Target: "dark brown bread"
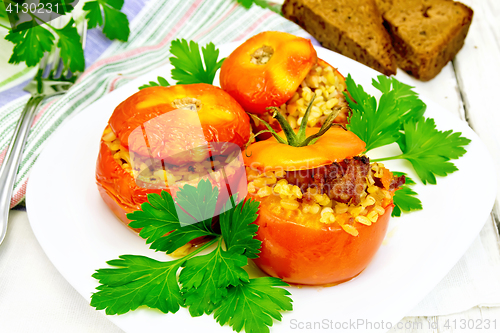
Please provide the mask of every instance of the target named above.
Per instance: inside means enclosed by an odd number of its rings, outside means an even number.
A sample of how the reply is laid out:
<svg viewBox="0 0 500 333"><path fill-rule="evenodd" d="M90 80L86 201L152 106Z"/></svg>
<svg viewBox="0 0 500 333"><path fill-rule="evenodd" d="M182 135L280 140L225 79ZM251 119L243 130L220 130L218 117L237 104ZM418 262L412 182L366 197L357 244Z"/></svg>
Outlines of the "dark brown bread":
<svg viewBox="0 0 500 333"><path fill-rule="evenodd" d="M472 9L458 2L451 0L376 0L385 22L384 23L391 36L399 67L419 79L425 81L434 78L449 61L456 55L463 45L472 19L473 13Z"/></svg>
<svg viewBox="0 0 500 333"><path fill-rule="evenodd" d="M323 46L360 62L386 75L396 74L397 65L389 36L382 23L383 21L374 0L286 0L281 8L284 16L300 25L319 41Z"/></svg>

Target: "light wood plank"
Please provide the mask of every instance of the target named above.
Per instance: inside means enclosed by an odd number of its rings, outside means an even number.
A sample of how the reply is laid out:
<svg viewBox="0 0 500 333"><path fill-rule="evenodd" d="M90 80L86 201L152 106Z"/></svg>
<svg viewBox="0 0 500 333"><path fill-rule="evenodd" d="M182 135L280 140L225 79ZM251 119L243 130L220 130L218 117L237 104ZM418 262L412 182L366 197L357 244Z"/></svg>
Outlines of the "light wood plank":
<svg viewBox="0 0 500 333"><path fill-rule="evenodd" d="M462 0L474 10L474 15L470 30L464 46L453 62L464 103L466 119L487 146L494 160L497 172L497 185L500 192L500 106L498 99L500 92L500 1L496 0ZM492 215L498 227L500 223L500 201L498 196ZM493 177L485 174L482 181L490 181Z"/></svg>
<svg viewBox="0 0 500 333"><path fill-rule="evenodd" d="M444 316L422 317L415 317L405 318L398 324L398 328L391 329L388 333L430 333L477 332L500 332L500 307L475 307L463 312Z"/></svg>

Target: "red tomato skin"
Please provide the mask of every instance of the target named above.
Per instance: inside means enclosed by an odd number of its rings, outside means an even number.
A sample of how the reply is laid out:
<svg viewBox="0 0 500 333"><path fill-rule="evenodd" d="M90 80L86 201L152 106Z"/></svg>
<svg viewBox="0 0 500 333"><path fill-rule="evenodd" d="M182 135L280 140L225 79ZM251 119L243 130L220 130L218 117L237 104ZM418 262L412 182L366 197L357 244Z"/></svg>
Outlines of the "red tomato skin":
<svg viewBox="0 0 500 333"><path fill-rule="evenodd" d="M109 124L123 146L129 150L129 141L137 138L132 134L146 123L153 121L155 125L148 132L149 142L155 153L155 157L164 159L169 163L179 165L190 162L189 158L179 162L179 153L210 142L229 142L244 148L250 136L250 126L249 117L235 99L221 89L211 85L200 83L201 84L178 85L166 87L151 87L140 90L119 104L115 109L109 120ZM200 103L200 108L193 119L172 119L158 118L177 109L174 102L185 98L190 98L196 100ZM202 134L192 130L200 125L202 129ZM147 151L135 151L144 156L148 155ZM193 112L185 111L186 115ZM143 140L142 132L139 136ZM194 119L198 120L190 123Z"/></svg>
<svg viewBox="0 0 500 333"><path fill-rule="evenodd" d="M245 111L256 114L262 114L266 112L266 107L273 106L279 106L291 98L298 87L317 60L317 54L310 40L283 32L271 31L266 31L252 37L243 43L226 58L221 68L220 77L220 83L222 88L238 101ZM274 48L274 54L266 64L262 65L253 64L251 60L252 54L258 49L265 45Z"/></svg>
<svg viewBox="0 0 500 333"><path fill-rule="evenodd" d="M256 238L262 241L261 252L258 259L253 259L257 266L269 275L283 279L283 281L295 284L314 285L338 284L354 278L366 268L381 245L386 233L393 205L392 204L385 208L385 213L379 217L378 221L370 226L356 223L359 236L352 236L336 225L324 225L318 228L310 225L303 225L276 216L261 205L258 218L255 222L259 227Z"/></svg>

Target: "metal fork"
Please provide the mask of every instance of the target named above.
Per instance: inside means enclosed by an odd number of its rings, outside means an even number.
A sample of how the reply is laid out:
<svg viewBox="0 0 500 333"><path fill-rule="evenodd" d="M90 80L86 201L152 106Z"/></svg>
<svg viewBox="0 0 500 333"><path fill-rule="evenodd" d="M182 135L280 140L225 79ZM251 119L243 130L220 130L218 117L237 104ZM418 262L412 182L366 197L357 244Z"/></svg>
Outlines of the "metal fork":
<svg viewBox="0 0 500 333"><path fill-rule="evenodd" d="M57 48L56 51L45 55L40 64L38 72L34 79L23 89L32 95L25 107L18 122L3 162L0 168L0 245L3 241L7 232L8 218L12 194L17 173L26 141L39 105L44 99L65 93L74 83L79 73L75 74L68 71L65 73L63 70L63 63ZM85 47L87 27L86 20L83 19L77 26L78 31L80 32L83 49ZM62 16L52 22L58 28L62 28Z"/></svg>

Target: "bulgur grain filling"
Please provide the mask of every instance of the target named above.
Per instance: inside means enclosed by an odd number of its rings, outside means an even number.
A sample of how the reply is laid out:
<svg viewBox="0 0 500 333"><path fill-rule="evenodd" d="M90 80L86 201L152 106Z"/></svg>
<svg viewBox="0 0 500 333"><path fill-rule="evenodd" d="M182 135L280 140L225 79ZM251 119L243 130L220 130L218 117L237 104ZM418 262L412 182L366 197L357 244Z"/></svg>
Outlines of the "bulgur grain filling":
<svg viewBox="0 0 500 333"><path fill-rule="evenodd" d="M255 51L251 56L250 62L253 64L259 65L263 65L267 63L272 57L274 53L274 49L271 46L265 45Z"/></svg>
<svg viewBox="0 0 500 333"><path fill-rule="evenodd" d="M179 166L168 164L148 156L142 156L138 154L130 154L129 150L123 146L109 125L107 126L102 135L102 139L109 148L114 159L118 164L136 180L137 185L144 188L166 188L176 183L181 182L184 184L197 185L201 179L210 179L218 183L222 181L223 177L228 177L234 175L238 169L243 169L243 161L237 157L240 155L239 151L233 151L226 155L215 155L202 161L187 163Z"/></svg>
<svg viewBox="0 0 500 333"><path fill-rule="evenodd" d="M358 235L355 223L370 225L377 222L378 218L385 213L385 209L390 203L395 190L404 183L404 177L395 177L380 163L372 163L364 156L355 156L354 158L327 166L308 170L294 171L286 171L282 170L261 172L258 170L247 167L248 193L258 198L264 198L274 206L270 209L277 213L284 212L295 217L292 218L299 221L316 220L326 224L337 224L346 232L354 236ZM363 166L361 169L348 168L353 165ZM350 187L356 189L353 191L344 191ZM342 196L338 192L346 193L348 197ZM388 180L390 180L390 184L382 184ZM330 174L325 174L323 170L327 170ZM296 176L300 171L303 176ZM355 177L350 177L349 173ZM340 190L335 188L340 186Z"/></svg>
<svg viewBox="0 0 500 333"><path fill-rule="evenodd" d="M321 126L332 112L340 108L341 111L334 120L335 123L343 124L347 124L349 109L348 104L343 94L346 89L345 79L340 74L324 61L320 60L312 68L290 100L280 106L279 109L280 113L284 115L292 128L295 129L299 127L313 94L316 95L308 121L307 126L312 127ZM272 116L273 112L271 111L258 116L269 123L273 123L275 121Z"/></svg>

